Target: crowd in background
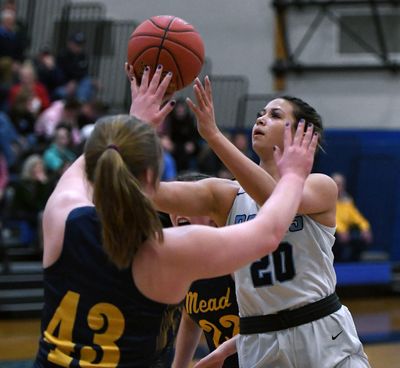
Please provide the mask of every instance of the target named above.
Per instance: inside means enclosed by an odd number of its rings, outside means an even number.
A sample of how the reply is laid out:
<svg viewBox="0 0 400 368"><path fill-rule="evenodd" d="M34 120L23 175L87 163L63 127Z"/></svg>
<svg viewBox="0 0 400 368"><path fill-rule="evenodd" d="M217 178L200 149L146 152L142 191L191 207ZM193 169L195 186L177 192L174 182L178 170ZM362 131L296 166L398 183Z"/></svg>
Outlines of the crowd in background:
<svg viewBox="0 0 400 368"><path fill-rule="evenodd" d="M89 74L89 59L85 49L86 41L84 32L75 32L69 35L65 44L58 53L45 44L36 56L28 55L30 36L24 23L17 18L16 0L6 0L3 4L0 15L0 209L2 217L23 221L33 234L33 241L40 245L40 218L46 202L59 178L66 169L83 151L84 143L98 118L108 113L107 101L100 101L97 96L101 87L95 77ZM197 171L211 176L227 178L233 177L213 152L202 140L198 133L194 116L183 98L178 98L174 109L161 126L158 132L164 149L164 171L161 180L173 180L180 174ZM338 226L336 254L338 260L358 260L361 252L372 239L369 223L364 219L362 224L354 223L354 218L360 219L362 215L349 216L348 206L340 205L341 196L339 196L338 214L349 221L343 236ZM226 132L237 148L250 158L254 159L247 131ZM354 230L361 227L361 236L353 240Z"/></svg>
<svg viewBox="0 0 400 368"><path fill-rule="evenodd" d="M84 143L97 119L109 112L107 101L102 101L97 98L100 86L95 77L89 74L89 59L85 49L86 40L84 32L75 32L69 35L65 44L58 53L45 44L37 55L28 55L30 36L24 23L17 18L16 5L15 0L8 0L3 3L0 15L0 196L4 216L4 207L7 206L7 216L28 222L33 229L37 229L38 219L48 197L61 175L82 152ZM163 124L159 132L164 148L164 169L163 180L173 180L180 173L197 170L213 176L231 177L219 160L203 143L197 132L194 116L183 99L178 99L174 110ZM238 132L237 141L243 151L250 152L247 134Z"/></svg>

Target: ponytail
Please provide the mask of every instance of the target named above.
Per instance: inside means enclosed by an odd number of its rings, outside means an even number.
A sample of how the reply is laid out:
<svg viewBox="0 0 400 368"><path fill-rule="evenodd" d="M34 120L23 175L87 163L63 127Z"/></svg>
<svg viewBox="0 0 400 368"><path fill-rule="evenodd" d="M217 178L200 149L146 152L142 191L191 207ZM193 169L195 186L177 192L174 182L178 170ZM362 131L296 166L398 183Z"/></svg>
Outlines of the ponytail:
<svg viewBox="0 0 400 368"><path fill-rule="evenodd" d="M154 146L150 153L156 151L153 155L157 162L158 139L152 128L135 120L135 129L129 131L133 137L128 134L115 136L112 143L104 142L103 148L96 161L92 163L91 146L89 142L85 148L87 175L93 186L93 199L102 227L103 248L113 263L119 268L125 268L130 266L137 251L144 241L156 238L163 241L162 226L154 206L142 190L138 175L144 174L146 169L158 170L158 167L147 166L147 161L152 159L141 153L146 153L142 146L146 147L153 140ZM132 167L139 166L139 174L134 175ZM117 127L113 127L109 125L104 130L115 131ZM96 135L91 134L92 141L96 139ZM131 162L130 158L136 162ZM159 175L156 170L155 175ZM120 136L124 137L119 140Z"/></svg>

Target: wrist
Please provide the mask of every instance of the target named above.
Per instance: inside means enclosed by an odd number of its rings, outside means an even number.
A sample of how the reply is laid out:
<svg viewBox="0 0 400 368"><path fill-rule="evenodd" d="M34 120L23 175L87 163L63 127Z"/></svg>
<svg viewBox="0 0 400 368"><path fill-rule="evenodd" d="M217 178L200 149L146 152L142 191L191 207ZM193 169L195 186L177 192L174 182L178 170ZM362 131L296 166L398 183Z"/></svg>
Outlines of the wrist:
<svg viewBox="0 0 400 368"><path fill-rule="evenodd" d="M205 135L202 137L206 140L210 147L216 146L222 141L227 138L223 135L223 134L219 129L215 129L215 130L209 132Z"/></svg>
<svg viewBox="0 0 400 368"><path fill-rule="evenodd" d="M303 185L306 179L304 176L296 173L290 172L289 172L282 175L280 180L285 180L290 181L297 184L298 183L299 185Z"/></svg>

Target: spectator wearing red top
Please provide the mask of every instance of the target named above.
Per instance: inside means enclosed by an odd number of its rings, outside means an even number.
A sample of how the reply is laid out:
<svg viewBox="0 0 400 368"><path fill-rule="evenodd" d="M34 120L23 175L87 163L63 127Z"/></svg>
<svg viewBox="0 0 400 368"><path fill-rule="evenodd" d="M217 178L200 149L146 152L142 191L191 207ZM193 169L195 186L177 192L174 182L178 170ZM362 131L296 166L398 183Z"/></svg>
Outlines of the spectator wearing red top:
<svg viewBox="0 0 400 368"><path fill-rule="evenodd" d="M33 133L34 122L39 114L50 105L50 101L48 93L44 85L37 81L36 74L33 66L30 61L25 61L19 72L19 82L10 89L8 102L9 104L9 115L19 133L24 135Z"/></svg>

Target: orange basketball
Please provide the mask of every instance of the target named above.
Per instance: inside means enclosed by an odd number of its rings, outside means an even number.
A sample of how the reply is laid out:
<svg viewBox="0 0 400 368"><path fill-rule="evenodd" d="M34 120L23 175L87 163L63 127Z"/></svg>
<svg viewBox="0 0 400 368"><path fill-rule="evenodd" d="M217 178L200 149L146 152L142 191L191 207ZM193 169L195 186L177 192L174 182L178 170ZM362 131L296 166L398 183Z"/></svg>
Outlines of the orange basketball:
<svg viewBox="0 0 400 368"><path fill-rule="evenodd" d="M171 71L173 76L167 92L169 94L181 89L190 84L199 74L204 62L204 44L202 38L193 26L180 18L169 15L162 15L149 18L140 24L132 33L129 40L127 53L128 63L132 65L134 69L135 77L139 80L141 79L145 66L151 66L151 77L159 64L163 64L163 75Z"/></svg>

